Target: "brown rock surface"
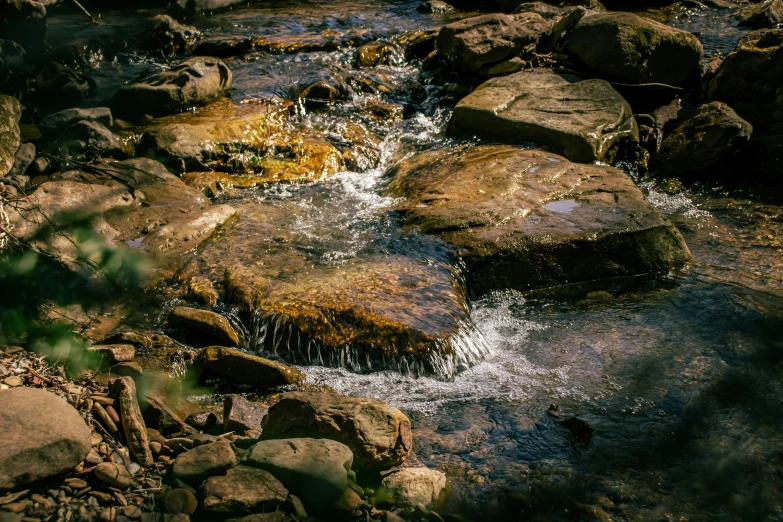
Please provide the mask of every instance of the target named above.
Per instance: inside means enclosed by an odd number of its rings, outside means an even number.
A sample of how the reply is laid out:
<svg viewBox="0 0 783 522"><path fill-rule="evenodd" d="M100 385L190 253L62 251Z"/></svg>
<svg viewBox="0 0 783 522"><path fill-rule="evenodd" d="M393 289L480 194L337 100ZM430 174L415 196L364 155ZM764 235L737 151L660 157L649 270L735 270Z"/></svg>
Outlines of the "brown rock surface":
<svg viewBox="0 0 783 522"><path fill-rule="evenodd" d="M219 374L238 383L264 388L273 388L285 385L294 384L303 380L304 376L298 371L284 364L259 357L234 349L218 346L206 347L198 354L197 359L198 364L207 371Z"/></svg>
<svg viewBox="0 0 783 522"><path fill-rule="evenodd" d="M123 434L130 453L134 460L144 467L149 467L153 465L154 461L149 445L149 441L146 427L139 406L136 394L136 385L131 377L122 377L113 382L112 389L118 400Z"/></svg>

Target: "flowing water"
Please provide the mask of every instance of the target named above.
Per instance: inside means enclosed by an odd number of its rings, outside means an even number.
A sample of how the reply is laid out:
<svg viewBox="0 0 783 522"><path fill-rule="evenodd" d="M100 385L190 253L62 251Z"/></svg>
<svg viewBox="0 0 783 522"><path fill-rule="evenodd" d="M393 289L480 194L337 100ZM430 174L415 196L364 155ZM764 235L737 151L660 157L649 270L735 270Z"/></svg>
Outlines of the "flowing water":
<svg viewBox="0 0 783 522"><path fill-rule="evenodd" d="M476 299L462 336L466 361L441 372L452 378L420 377L400 371L311 365L301 367L310 384L328 386L343 394L383 398L405 411L414 422L415 461L446 471L452 488L443 512L461 513L467 520L783 520L783 438L781 434L783 282L783 193L744 180L740 186L725 180L693 183L671 195L662 181L638 180L651 201L680 228L696 262L683 271L641 283L625 293L594 292L578 300L527 299L514 291L496 292ZM422 263L454 265L453 253L430 239L405 234L389 211L395 201L382 195L387 169L406 155L429 148L453 146L442 134L454 99L433 84L414 62L358 72L352 68L352 49L295 54L253 54L229 61L235 80L232 96L237 101L288 93L295 85L357 73L380 85L385 100L404 105L402 121L368 117L360 110L368 95L361 95L329 112L303 113L294 124L339 142L348 122L360 123L379 138L352 170L315 183L230 191L219 199L247 209L265 205L284 209L296 218L278 224L279 234L300 249L310 266L332 268L383 256L401 256ZM282 35L359 30L369 39L393 38L405 31L438 27L465 14L429 15L416 12L417 1L333 1L266 2L207 18L199 26L212 35ZM669 9L646 15L698 34L705 45L705 56L727 54L743 34L725 10ZM129 59L100 64L95 73L103 92L143 71L166 63ZM574 417L588 423L595 433L573 432L556 421ZM76 24L76 15L55 19L53 34L66 32ZM129 23L125 12L104 14L104 24ZM261 346L268 324L252 334ZM559 418L546 413L551 404L558 404ZM563 213L574 208L560 202ZM244 231L249 242L255 231Z"/></svg>

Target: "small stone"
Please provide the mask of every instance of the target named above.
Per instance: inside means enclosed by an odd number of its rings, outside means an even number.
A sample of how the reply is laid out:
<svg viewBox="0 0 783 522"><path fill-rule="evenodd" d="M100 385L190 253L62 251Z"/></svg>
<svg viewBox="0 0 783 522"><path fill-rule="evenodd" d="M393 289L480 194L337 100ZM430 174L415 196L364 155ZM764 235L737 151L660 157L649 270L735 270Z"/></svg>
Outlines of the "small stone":
<svg viewBox="0 0 783 522"><path fill-rule="evenodd" d="M175 459L172 469L172 474L174 478L180 479L187 483L198 483L211 476L224 472L237 464L237 459L229 442L217 442L200 446L181 454Z"/></svg>
<svg viewBox="0 0 783 522"><path fill-rule="evenodd" d="M23 385L23 381L21 377L15 375L5 378L3 381L3 383L10 387L16 387L21 386Z"/></svg>
<svg viewBox="0 0 783 522"><path fill-rule="evenodd" d="M123 507L122 511L124 516L131 519L135 520L141 518L142 513L142 509L138 506L134 505L129 505Z"/></svg>
<svg viewBox="0 0 783 522"><path fill-rule="evenodd" d="M14 513L21 513L32 507L32 501L28 500L18 502L14 502L3 505L0 509Z"/></svg>
<svg viewBox="0 0 783 522"><path fill-rule="evenodd" d="M173 514L183 514L190 515L194 513L198 506L198 501L192 492L184 488L175 488L166 492L163 497L163 505L165 512Z"/></svg>
<svg viewBox="0 0 783 522"><path fill-rule="evenodd" d="M103 462L105 463L98 464L95 470L95 476L103 482L120 489L125 489L131 486L134 481L132 476L128 470L123 465L109 462Z"/></svg>
<svg viewBox="0 0 783 522"><path fill-rule="evenodd" d="M78 478L73 477L65 479L63 483L67 486L74 489L81 489L87 486L87 482L83 480Z"/></svg>
<svg viewBox="0 0 783 522"><path fill-rule="evenodd" d="M89 495L95 498L101 504L111 504L114 502L114 498L111 494L100 491L89 491Z"/></svg>
<svg viewBox="0 0 783 522"><path fill-rule="evenodd" d="M255 403L247 400L240 395L234 394L225 395L223 412L224 424L224 432L233 431L237 433L242 433L248 430L260 430L262 425L263 420L268 411L267 407L261 404Z"/></svg>
<svg viewBox="0 0 783 522"><path fill-rule="evenodd" d="M153 441L149 443L151 451L156 455L160 455L162 448L162 444L156 441Z"/></svg>
<svg viewBox="0 0 783 522"><path fill-rule="evenodd" d="M392 505L413 506L419 504L430 505L437 501L443 489L446 485L446 476L439 471L426 468L404 468L383 477L381 484Z"/></svg>
<svg viewBox="0 0 783 522"><path fill-rule="evenodd" d="M100 512L99 519L103 522L113 522L116 517L116 508L112 507L109 507Z"/></svg>
<svg viewBox="0 0 783 522"><path fill-rule="evenodd" d="M363 502L361 498L353 489L348 487L332 506L337 511L350 512L358 508Z"/></svg>
<svg viewBox="0 0 783 522"><path fill-rule="evenodd" d="M194 441L191 439L183 437L176 437L166 441L166 446L174 452L179 453L190 450L194 447Z"/></svg>
<svg viewBox="0 0 783 522"><path fill-rule="evenodd" d="M128 344L112 344L110 345L96 345L87 348L87 352L97 354L113 363L127 362L133 360L135 356L135 346Z"/></svg>
<svg viewBox="0 0 783 522"><path fill-rule="evenodd" d="M293 513L300 519L304 519L308 516L305 508L301 500L294 494L289 495L289 499Z"/></svg>

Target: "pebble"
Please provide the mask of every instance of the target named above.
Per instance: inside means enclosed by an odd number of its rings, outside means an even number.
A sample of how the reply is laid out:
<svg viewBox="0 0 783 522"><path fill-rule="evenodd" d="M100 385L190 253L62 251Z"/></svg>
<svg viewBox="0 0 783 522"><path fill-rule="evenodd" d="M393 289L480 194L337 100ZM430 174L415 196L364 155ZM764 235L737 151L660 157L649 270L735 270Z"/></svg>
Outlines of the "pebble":
<svg viewBox="0 0 783 522"><path fill-rule="evenodd" d="M92 465L96 465L104 461L103 459L97 451L93 448L85 459L85 463Z"/></svg>
<svg viewBox="0 0 783 522"><path fill-rule="evenodd" d="M17 376L11 376L4 379L3 383L10 387L16 387L21 386L23 385L23 381L21 377Z"/></svg>
<svg viewBox="0 0 783 522"><path fill-rule="evenodd" d="M106 406L105 410L109 415L111 419L116 423L114 424L118 424L121 422L119 416L117 412L114 408L113 406Z"/></svg>
<svg viewBox="0 0 783 522"><path fill-rule="evenodd" d="M30 498L34 503L37 503L41 505L46 508L52 507L52 503L45 497L39 494L32 494Z"/></svg>
<svg viewBox="0 0 783 522"><path fill-rule="evenodd" d="M137 519L141 518L142 513L142 509L140 507L133 505L129 505L124 507L123 507L122 511L124 516L131 519Z"/></svg>
<svg viewBox="0 0 783 522"><path fill-rule="evenodd" d="M173 514L183 513L189 515L193 514L198 506L198 501L194 495L189 490L182 488L175 488L166 492L163 497L163 506L166 512Z"/></svg>
<svg viewBox="0 0 783 522"><path fill-rule="evenodd" d="M107 406L112 406L116 403L114 399L110 397L98 396L93 395L91 398L94 402Z"/></svg>
<svg viewBox="0 0 783 522"><path fill-rule="evenodd" d="M95 471L95 477L105 483L120 489L125 489L131 486L134 481L132 476L128 470L123 465L109 462L104 462L97 465Z"/></svg>
<svg viewBox="0 0 783 522"><path fill-rule="evenodd" d="M103 510L99 515L99 519L103 522L111 522L115 520L116 514L116 510L114 507L110 507Z"/></svg>
<svg viewBox="0 0 783 522"><path fill-rule="evenodd" d="M25 500L20 502L13 502L0 506L0 509L11 512L16 513L20 513L32 507L33 502L29 500Z"/></svg>
<svg viewBox="0 0 783 522"><path fill-rule="evenodd" d="M80 489L87 487L87 482L81 479L73 477L74 478L68 478L64 480L64 485L71 488Z"/></svg>
<svg viewBox="0 0 783 522"><path fill-rule="evenodd" d="M150 448L154 454L159 455L162 449L162 445L161 443L156 441L153 441L149 443L150 447Z"/></svg>

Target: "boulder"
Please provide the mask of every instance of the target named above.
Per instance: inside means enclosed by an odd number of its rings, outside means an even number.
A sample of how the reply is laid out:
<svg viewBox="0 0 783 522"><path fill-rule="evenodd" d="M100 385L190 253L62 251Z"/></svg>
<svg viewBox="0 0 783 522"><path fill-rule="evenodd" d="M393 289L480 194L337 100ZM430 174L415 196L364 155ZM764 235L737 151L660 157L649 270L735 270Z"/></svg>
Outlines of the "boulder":
<svg viewBox="0 0 783 522"><path fill-rule="evenodd" d="M171 514L182 514L190 516L195 512L198 507L198 501L194 494L188 489L180 487L171 489L164 494L162 501L163 507L165 512Z"/></svg>
<svg viewBox="0 0 783 522"><path fill-rule="evenodd" d="M237 350L216 346L204 348L199 354L196 359L199 365L204 369L210 372L215 373L239 383L262 388L274 388L286 385L294 384L303 380L304 376L298 371L284 364L259 357Z"/></svg>
<svg viewBox="0 0 783 522"><path fill-rule="evenodd" d="M286 503L288 491L280 481L267 471L252 467L240 465L228 470L225 476L218 476L207 479L202 486L202 506L204 510L210 512L243 514L256 511L264 512L274 510Z"/></svg>
<svg viewBox="0 0 783 522"><path fill-rule="evenodd" d="M511 143L533 142L545 145L573 161L585 163L600 161L611 163L619 150L638 141L638 132L630 105L604 80L576 81L574 77L562 76L548 70L525 71L488 80L459 102L454 110L447 129L448 135L485 138Z"/></svg>
<svg viewBox="0 0 783 522"><path fill-rule="evenodd" d="M408 228L434 235L457 248L465 265L469 288L476 296L497 289L511 288L522 291L628 276L669 272L692 260L680 233L647 200L628 175L618 169L606 166L576 164L554 154L538 150L523 150L507 146L483 145L467 149L430 151L402 162L389 173L393 177L386 195L408 198L397 206Z"/></svg>
<svg viewBox="0 0 783 522"><path fill-rule="evenodd" d="M113 127L113 118L110 109L106 107L97 107L87 109L73 108L60 111L50 115L42 119L39 124L39 128L44 135L52 135L57 134L77 123L83 121L95 122L100 124L105 127Z"/></svg>
<svg viewBox="0 0 783 522"><path fill-rule="evenodd" d="M569 32L565 41L565 52L585 66L610 79L632 83L659 83L677 86L688 85L698 81L703 50L700 42L693 34L629 13L606 13L583 17Z"/></svg>
<svg viewBox="0 0 783 522"><path fill-rule="evenodd" d="M95 345L87 348L88 353L96 354L102 358L107 360L113 364L130 361L135 358L135 346L128 344L113 344L109 345Z"/></svg>
<svg viewBox="0 0 783 522"><path fill-rule="evenodd" d="M755 29L772 28L779 27L783 22L783 0L766 0L759 3L743 7L738 10L735 15L739 21L740 25L747 26Z"/></svg>
<svg viewBox="0 0 783 522"><path fill-rule="evenodd" d="M231 346L236 346L240 344L240 336L226 318L219 314L214 312L181 306L177 306L169 312L168 322L171 327L180 329L189 336L193 336L199 343L206 344L214 343Z"/></svg>
<svg viewBox="0 0 783 522"><path fill-rule="evenodd" d="M699 106L685 115L673 128L665 133L655 165L658 170L668 176L674 176L707 171L715 167L735 153L749 141L753 129L751 124L741 118L727 104L720 102L710 102Z"/></svg>
<svg viewBox="0 0 783 522"><path fill-rule="evenodd" d="M18 124L21 118L21 105L17 99L12 97L0 94L0 178L4 177L11 169L14 165L16 152L20 145L20 132Z"/></svg>
<svg viewBox="0 0 783 522"><path fill-rule="evenodd" d="M757 133L783 120L783 97L780 93L779 78L783 77L783 29L770 29L753 32L741 39L736 50L723 61L710 85L708 93L709 99L727 103L743 118L751 123Z"/></svg>
<svg viewBox="0 0 783 522"><path fill-rule="evenodd" d="M120 160L129 157L129 146L120 138L103 125L95 121L83 120L72 125L62 132L53 146L60 152L67 156L84 157L91 160L102 157L108 157Z"/></svg>
<svg viewBox="0 0 783 522"><path fill-rule="evenodd" d="M168 56L186 52L193 46L201 33L194 27L188 26L181 24L168 15L157 15L151 19L147 27L141 37L141 43L140 47L144 50L157 53L161 52Z"/></svg>
<svg viewBox="0 0 783 522"><path fill-rule="evenodd" d="M309 509L323 509L329 506L340 497L348 486L348 472L351 467L353 456L349 448L339 442L323 439L293 438L291 439L267 440L259 442L252 447L243 461L244 465L262 469L271 473L290 491L299 497Z"/></svg>
<svg viewBox="0 0 783 522"><path fill-rule="evenodd" d="M535 47L541 36L547 34L552 25L537 13L523 13L516 15L508 15L496 13L461 20L444 26L439 33L436 44L441 64L460 72L471 73L478 71L484 65L502 61L522 54L529 45Z"/></svg>
<svg viewBox="0 0 783 522"><path fill-rule="evenodd" d="M362 469L386 469L402 463L412 448L411 424L408 418L396 408L379 399L348 397L327 393L290 392L282 395L279 401L270 408L263 427L263 438L301 437L324 438L338 441L349 447L353 453L356 466Z"/></svg>
<svg viewBox="0 0 783 522"><path fill-rule="evenodd" d="M36 146L32 143L28 142L20 145L15 154L13 167L11 169L8 173L8 177L19 176L24 175L27 170L36 158Z"/></svg>
<svg viewBox="0 0 783 522"><path fill-rule="evenodd" d="M135 382L131 377L125 376L114 381L112 385L112 391L117 398L121 420L123 434L131 456L140 466L151 467L154 462L151 450L150 450L148 433L140 409L137 398Z"/></svg>
<svg viewBox="0 0 783 522"><path fill-rule="evenodd" d="M19 387L0 391L0 432L2 436L0 447L0 490L16 488L34 481L50 477L70 471L87 457L92 446L91 431L77 410L60 397L50 392L34 388Z"/></svg>
<svg viewBox="0 0 783 522"><path fill-rule="evenodd" d="M384 476L381 482L382 489L378 496L393 505L413 507L419 504L429 506L435 503L438 499L447 482L446 477L442 472L421 467L423 468L402 468Z"/></svg>
<svg viewBox="0 0 783 522"><path fill-rule="evenodd" d="M32 0L0 0L0 39L17 42L29 51L36 51L44 45L44 40L47 30L46 17L47 11L43 3Z"/></svg>
<svg viewBox="0 0 783 522"><path fill-rule="evenodd" d="M223 424L225 432L233 431L242 434L249 430L261 431L263 420L267 413L268 408L261 404L249 401L238 394L229 394L224 397L223 414Z"/></svg>
<svg viewBox="0 0 783 522"><path fill-rule="evenodd" d="M144 395L141 406L145 423L149 428L156 429L164 435L169 435L184 431L186 432L191 431L178 413L168 406L167 402L162 395L153 391L147 391Z"/></svg>
<svg viewBox="0 0 783 522"><path fill-rule="evenodd" d="M222 473L237 465L237 459L229 442L221 441L202 445L180 454L174 461L172 468L172 476L189 484L199 484L208 477Z"/></svg>
<svg viewBox="0 0 783 522"><path fill-rule="evenodd" d="M232 75L230 69L219 59L208 57L194 57L183 62L179 65L130 84L119 89L112 99L111 105L113 113L122 119L139 119L145 114L157 117L178 112L191 107L205 104L227 94L232 85Z"/></svg>

